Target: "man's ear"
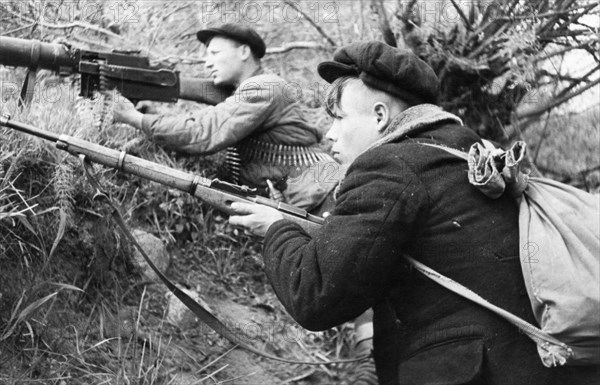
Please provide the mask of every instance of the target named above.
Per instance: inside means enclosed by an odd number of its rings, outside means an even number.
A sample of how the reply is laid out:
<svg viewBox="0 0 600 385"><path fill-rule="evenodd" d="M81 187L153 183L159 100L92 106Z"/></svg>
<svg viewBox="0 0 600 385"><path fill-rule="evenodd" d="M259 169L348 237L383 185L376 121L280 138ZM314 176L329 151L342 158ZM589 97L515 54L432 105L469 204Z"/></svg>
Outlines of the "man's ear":
<svg viewBox="0 0 600 385"><path fill-rule="evenodd" d="M386 103L378 102L373 105L373 110L376 116L377 122L377 128L380 133L384 132L390 122L391 118L391 112L389 107Z"/></svg>
<svg viewBox="0 0 600 385"><path fill-rule="evenodd" d="M246 44L243 44L240 46L241 50L241 59L244 61L248 60L252 55L252 53L251 48L247 45Z"/></svg>

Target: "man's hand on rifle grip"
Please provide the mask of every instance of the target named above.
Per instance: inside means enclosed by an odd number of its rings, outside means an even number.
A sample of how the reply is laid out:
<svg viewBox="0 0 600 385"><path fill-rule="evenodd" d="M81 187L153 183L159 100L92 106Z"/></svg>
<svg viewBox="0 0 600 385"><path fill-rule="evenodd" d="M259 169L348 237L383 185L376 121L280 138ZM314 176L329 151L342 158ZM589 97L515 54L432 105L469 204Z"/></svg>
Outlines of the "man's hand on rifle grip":
<svg viewBox="0 0 600 385"><path fill-rule="evenodd" d="M235 202L231 204L231 208L237 215L230 216L229 221L232 226L239 226L257 236L264 237L269 227L275 222L284 218L282 214L277 210L273 208L261 205L248 203Z"/></svg>

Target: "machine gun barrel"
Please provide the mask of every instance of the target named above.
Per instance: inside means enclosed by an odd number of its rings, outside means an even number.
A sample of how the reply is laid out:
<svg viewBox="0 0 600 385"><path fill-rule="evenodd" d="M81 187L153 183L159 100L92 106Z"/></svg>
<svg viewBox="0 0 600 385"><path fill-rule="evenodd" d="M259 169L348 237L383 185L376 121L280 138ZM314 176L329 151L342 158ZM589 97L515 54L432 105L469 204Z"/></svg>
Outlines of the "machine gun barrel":
<svg viewBox="0 0 600 385"><path fill-rule="evenodd" d="M69 50L65 45L41 42L36 40L31 40L2 36L0 36L0 64L8 66L23 67L29 67L33 65L39 68L58 71L62 68L75 68L76 64L74 58L69 54Z"/></svg>

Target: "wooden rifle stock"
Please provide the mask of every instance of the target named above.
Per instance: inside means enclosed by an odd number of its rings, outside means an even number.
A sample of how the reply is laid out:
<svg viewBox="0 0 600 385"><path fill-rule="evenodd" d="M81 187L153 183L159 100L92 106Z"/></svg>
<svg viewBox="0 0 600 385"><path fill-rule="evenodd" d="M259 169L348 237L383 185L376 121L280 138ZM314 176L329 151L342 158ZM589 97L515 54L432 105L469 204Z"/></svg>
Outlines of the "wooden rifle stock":
<svg viewBox="0 0 600 385"><path fill-rule="evenodd" d="M212 180L127 154L123 151L115 150L87 141L66 135L61 135L40 129L33 126L13 121L7 116L2 116L0 120L0 126L6 127L54 142L58 148L77 156L84 155L87 160L173 188L193 195L203 202L229 214L235 214L230 207L233 202L255 203L271 207L280 211L285 219L290 220L298 224L309 234L315 234L324 222L323 218L310 214L306 211L297 207L277 202L254 194L253 190L245 186L238 186L216 180Z"/></svg>

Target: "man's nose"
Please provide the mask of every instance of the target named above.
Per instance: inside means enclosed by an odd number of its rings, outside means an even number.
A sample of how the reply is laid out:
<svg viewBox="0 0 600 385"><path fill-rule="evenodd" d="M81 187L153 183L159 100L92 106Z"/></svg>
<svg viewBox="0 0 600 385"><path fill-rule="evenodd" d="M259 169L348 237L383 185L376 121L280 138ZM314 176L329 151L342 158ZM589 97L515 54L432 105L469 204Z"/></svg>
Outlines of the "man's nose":
<svg viewBox="0 0 600 385"><path fill-rule="evenodd" d="M331 126L330 128L325 135L326 139L327 139L330 141L335 142L337 139L337 125L336 121L334 121Z"/></svg>

